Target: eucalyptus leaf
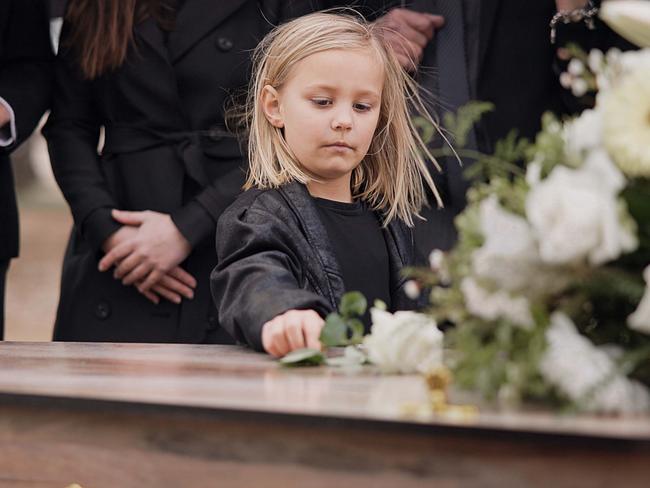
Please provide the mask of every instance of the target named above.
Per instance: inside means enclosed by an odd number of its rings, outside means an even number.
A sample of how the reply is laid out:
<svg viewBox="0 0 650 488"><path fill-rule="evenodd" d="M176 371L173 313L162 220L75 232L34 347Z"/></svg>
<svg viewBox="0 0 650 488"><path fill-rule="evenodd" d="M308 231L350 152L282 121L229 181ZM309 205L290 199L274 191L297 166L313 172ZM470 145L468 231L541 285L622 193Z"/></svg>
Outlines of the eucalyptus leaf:
<svg viewBox="0 0 650 488"><path fill-rule="evenodd" d="M329 347L347 344L347 325L341 316L337 313L330 313L327 317L319 338L321 343L325 346Z"/></svg>
<svg viewBox="0 0 650 488"><path fill-rule="evenodd" d="M349 292L343 295L339 308L342 316L348 318L358 316L362 316L365 312L367 308L367 301L363 294L357 291Z"/></svg>
<svg viewBox="0 0 650 488"><path fill-rule="evenodd" d="M320 350L308 348L303 348L292 351L280 359L280 363L284 366L294 367L303 366L317 366L325 363L326 359L324 355Z"/></svg>
<svg viewBox="0 0 650 488"><path fill-rule="evenodd" d="M379 310L385 311L387 310L387 306L386 303L379 299L375 299L373 305L373 307Z"/></svg>
<svg viewBox="0 0 650 488"><path fill-rule="evenodd" d="M362 322L358 319L348 319L347 323L352 332L352 336L349 341L352 344L358 344L362 342L364 333L364 326Z"/></svg>

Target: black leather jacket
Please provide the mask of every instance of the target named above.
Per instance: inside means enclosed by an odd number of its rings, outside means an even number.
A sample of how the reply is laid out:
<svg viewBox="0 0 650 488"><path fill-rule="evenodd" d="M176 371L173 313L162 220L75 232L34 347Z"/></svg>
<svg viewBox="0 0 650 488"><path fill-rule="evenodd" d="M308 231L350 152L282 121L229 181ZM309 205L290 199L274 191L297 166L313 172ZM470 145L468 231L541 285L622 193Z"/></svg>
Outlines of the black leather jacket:
<svg viewBox="0 0 650 488"><path fill-rule="evenodd" d="M324 316L336 309L344 290L344 285L339 266L314 202L305 187L298 183L292 183L275 190L250 190L242 194L222 215L217 225L217 253L218 263L211 275L212 295L219 313L220 324L239 342L245 343L257 350L262 350L261 331L263 324L280 314L291 309L312 309ZM390 278L391 302L395 310L413 308L415 304L405 296L403 289L406 279L399 273L403 267L416 265L412 232L402 221L393 221L384 229L390 264Z"/></svg>

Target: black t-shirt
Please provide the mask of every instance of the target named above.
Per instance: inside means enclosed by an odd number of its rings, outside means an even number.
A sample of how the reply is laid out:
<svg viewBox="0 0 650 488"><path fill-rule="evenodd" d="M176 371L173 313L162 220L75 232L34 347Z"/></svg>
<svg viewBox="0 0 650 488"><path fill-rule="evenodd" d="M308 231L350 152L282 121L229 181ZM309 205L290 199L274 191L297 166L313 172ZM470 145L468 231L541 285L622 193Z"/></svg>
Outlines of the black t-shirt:
<svg viewBox="0 0 650 488"><path fill-rule="evenodd" d="M370 307L376 298L385 302L389 309L391 308L390 293L390 274L388 253L381 225L375 213L368 209L362 202L344 203L318 198L314 198L341 270L346 291L359 291L365 296ZM367 333L370 325L369 312L363 318Z"/></svg>

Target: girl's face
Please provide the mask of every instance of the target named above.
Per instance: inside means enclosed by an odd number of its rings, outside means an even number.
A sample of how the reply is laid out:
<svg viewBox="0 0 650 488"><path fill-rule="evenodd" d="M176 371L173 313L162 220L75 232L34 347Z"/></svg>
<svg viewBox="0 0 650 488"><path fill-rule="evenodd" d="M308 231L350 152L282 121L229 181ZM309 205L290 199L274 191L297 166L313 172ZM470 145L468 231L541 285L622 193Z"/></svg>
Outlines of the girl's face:
<svg viewBox="0 0 650 488"><path fill-rule="evenodd" d="M382 63L369 47L356 50L330 50L310 55L296 64L285 83L277 91L269 86L265 87L262 102L268 120L277 127L283 127L285 140L303 167L320 181L308 184L310 191L318 185L334 185L350 193L350 177L353 170L363 159L367 153L377 126L380 110L384 71Z"/></svg>

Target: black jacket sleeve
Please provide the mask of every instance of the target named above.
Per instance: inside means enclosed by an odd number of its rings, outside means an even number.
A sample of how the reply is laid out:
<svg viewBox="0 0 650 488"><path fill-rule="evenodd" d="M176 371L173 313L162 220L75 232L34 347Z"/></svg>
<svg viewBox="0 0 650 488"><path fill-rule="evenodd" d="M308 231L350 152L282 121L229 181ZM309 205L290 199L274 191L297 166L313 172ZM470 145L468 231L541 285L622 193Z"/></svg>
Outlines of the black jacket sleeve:
<svg viewBox="0 0 650 488"><path fill-rule="evenodd" d="M66 30L64 26L60 51L55 64L55 79L52 111L44 131L47 140L50 157L55 177L71 209L75 223L82 235L96 250L100 250L103 242L121 226L111 218L111 208L118 208L101 169L97 150L101 125L92 95L92 82L84 80L74 57L72 50L65 45Z"/></svg>
<svg viewBox="0 0 650 488"><path fill-rule="evenodd" d="M298 251L294 245L297 224L282 217L281 213L254 203L247 209L246 194L220 217L217 229L217 253L218 263L211 275L211 290L219 315L219 322L237 341L245 343L257 350L262 352L261 332L263 324L280 314L292 309L313 309L323 317L332 311L328 301L308 288L306 274Z"/></svg>
<svg viewBox="0 0 650 488"><path fill-rule="evenodd" d="M0 54L0 96L11 106L15 116L17 141L9 149L14 148L29 136L49 105L51 88L51 72L53 55L49 33L49 24L46 0L13 0L1 7L9 14L0 21L4 24L0 30L2 50Z"/></svg>

